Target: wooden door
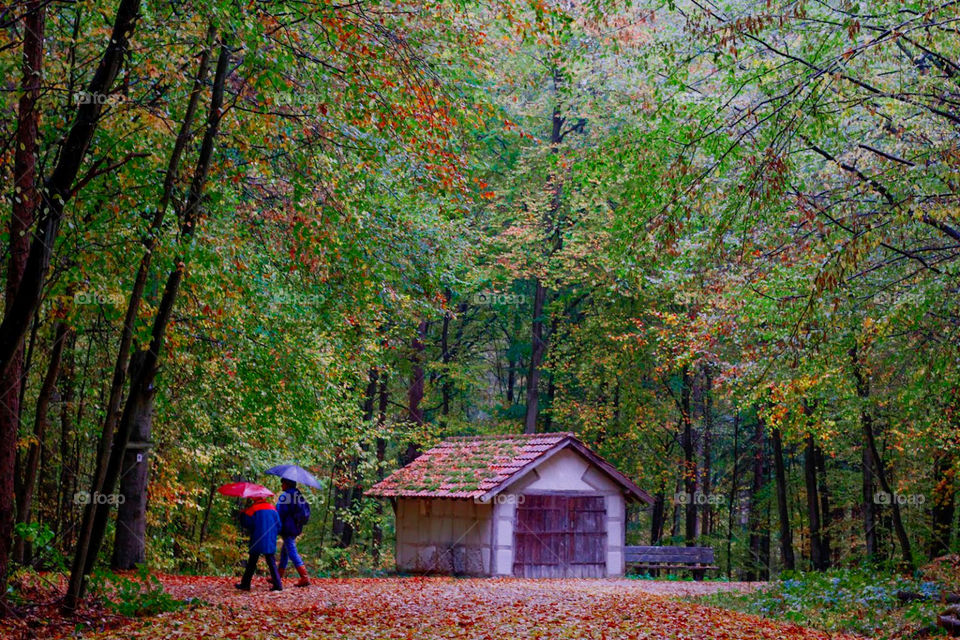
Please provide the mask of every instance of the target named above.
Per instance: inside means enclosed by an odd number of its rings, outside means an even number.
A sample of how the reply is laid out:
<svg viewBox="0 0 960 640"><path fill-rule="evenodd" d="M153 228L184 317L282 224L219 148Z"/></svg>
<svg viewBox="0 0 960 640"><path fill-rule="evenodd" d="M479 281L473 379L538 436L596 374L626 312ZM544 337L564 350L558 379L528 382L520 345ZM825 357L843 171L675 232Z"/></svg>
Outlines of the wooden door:
<svg viewBox="0 0 960 640"><path fill-rule="evenodd" d="M514 575L520 577L604 577L606 573L606 510L603 496L587 495L535 495L525 495L523 503L517 505L514 533Z"/></svg>

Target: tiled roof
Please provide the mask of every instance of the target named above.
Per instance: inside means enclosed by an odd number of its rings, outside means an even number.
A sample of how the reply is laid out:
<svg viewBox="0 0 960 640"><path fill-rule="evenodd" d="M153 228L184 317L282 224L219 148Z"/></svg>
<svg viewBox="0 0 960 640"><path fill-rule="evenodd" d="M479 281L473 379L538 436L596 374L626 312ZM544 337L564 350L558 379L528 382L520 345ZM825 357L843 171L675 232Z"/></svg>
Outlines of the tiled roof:
<svg viewBox="0 0 960 640"><path fill-rule="evenodd" d="M460 437L449 438L425 452L408 465L396 471L367 491L366 495L391 497L425 497L474 498L483 496L503 483L516 473L565 440L573 437L570 432L517 435Z"/></svg>
<svg viewBox="0 0 960 640"><path fill-rule="evenodd" d="M572 447L624 488L629 497L652 503L650 496L599 456L590 450L569 432L492 436L456 437L446 439L368 490L367 495L385 497L464 498L490 497L534 466L548 453L559 448Z"/></svg>

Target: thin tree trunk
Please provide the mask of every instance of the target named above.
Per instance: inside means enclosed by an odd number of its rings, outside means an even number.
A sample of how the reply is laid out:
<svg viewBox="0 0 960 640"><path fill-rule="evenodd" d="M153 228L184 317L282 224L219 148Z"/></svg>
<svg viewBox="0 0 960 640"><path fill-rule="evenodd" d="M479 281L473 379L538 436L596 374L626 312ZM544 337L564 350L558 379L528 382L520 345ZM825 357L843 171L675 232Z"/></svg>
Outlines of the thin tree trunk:
<svg viewBox="0 0 960 640"><path fill-rule="evenodd" d="M30 444L26 458L23 480L21 484L21 492L17 499L17 522L26 524L30 522L35 490L40 466L40 455L49 422L48 410L59 372L68 326L64 321L59 321L55 328L55 334L49 364L40 389L36 403L33 439ZM24 557L23 539L19 537L13 555L23 561Z"/></svg>
<svg viewBox="0 0 960 640"><path fill-rule="evenodd" d="M70 448L71 418L74 400L74 353L76 333L72 330L68 330L68 334L65 339L65 352L60 379L60 423L59 446L59 478L57 482L56 513L54 531L57 538L61 538L61 532L65 530L66 513L69 509L68 490L70 482L71 467L68 463Z"/></svg>
<svg viewBox="0 0 960 640"><path fill-rule="evenodd" d="M706 535L711 535L713 528L713 509L710 499L712 491L712 453L713 419L712 373L708 364L704 369L703 411L704 428L702 442L702 456L703 464L701 476L702 492L708 499L704 506L701 516L701 532Z"/></svg>
<svg viewBox="0 0 960 640"><path fill-rule="evenodd" d="M829 569L832 563L831 554L831 538L832 524L834 520L830 504L830 493L827 479L825 458L821 447L815 446L814 452L816 463L819 486L821 526L821 557L823 569Z"/></svg>
<svg viewBox="0 0 960 640"><path fill-rule="evenodd" d="M865 448L872 464L872 469L884 492L888 496L892 512L894 530L900 546L904 565L912 569L914 565L910 544L902 519L900 505L887 479L883 463L876 445L872 416L865 404L870 396L869 382L863 373L856 345L850 349L850 355L858 396L861 402L860 418L865 440Z"/></svg>
<svg viewBox="0 0 960 640"><path fill-rule="evenodd" d="M764 568L763 538L765 528L763 524L760 503L760 496L764 483L764 441L762 424L757 418L754 433L754 449L752 467L752 479L749 517L750 533L749 537L750 559L750 566L748 577L750 581L762 579Z"/></svg>
<svg viewBox="0 0 960 640"><path fill-rule="evenodd" d="M815 443L812 435L807 434L804 458L804 475L807 504L807 510L810 534L810 545L811 565L814 570L822 571L826 568L822 554L823 550L821 538L821 517L816 468L816 462Z"/></svg>
<svg viewBox="0 0 960 640"><path fill-rule="evenodd" d="M733 461L732 466L730 500L728 504L727 523L726 558L726 573L728 577L732 579L732 545L734 521L734 511L739 493L739 442L740 412L736 411L733 417Z"/></svg>
<svg viewBox="0 0 960 640"><path fill-rule="evenodd" d="M376 477L378 482L384 478L384 464L386 457L386 439L382 437L386 423L386 415L389 399L386 372L381 372L379 381L378 398L378 410L376 448ZM383 507L382 500L376 500L376 518L372 538L374 562L379 565L381 556L383 537L383 531L381 523L383 515Z"/></svg>
<svg viewBox="0 0 960 640"><path fill-rule="evenodd" d="M117 381L122 388L125 367L115 367L111 401L101 439L96 476L91 494L112 492L122 469L125 450L136 419L143 421L138 428L145 441L149 441L154 391L153 385L168 324L183 276L185 259L177 259L175 268L169 275L154 320L149 347L133 356L143 359L138 363L136 377L132 373L134 368L131 362L130 390L119 421L112 412ZM180 228L180 241L182 246L188 245L193 236L199 213L199 207L213 151L214 140L223 114L222 107L225 81L229 59L229 48L221 45L205 132L183 213ZM85 511L80 536L71 571L71 580L62 608L67 612L74 611L85 589L85 577L91 569L102 541L110 507L109 503L96 505L91 503ZM131 294L124 326L124 336L131 335L139 303ZM138 272L141 296L150 262L142 260L143 275ZM118 365L127 357L122 338L118 356ZM118 535L123 535L124 526L117 526ZM116 430L107 427L116 424Z"/></svg>
<svg viewBox="0 0 960 640"><path fill-rule="evenodd" d="M785 468L781 433L779 429L773 429L771 434L774 458L774 465L778 515L780 535L781 553L784 569L791 571L796 569L791 526L790 527Z"/></svg>
<svg viewBox="0 0 960 640"><path fill-rule="evenodd" d="M931 540L929 554L932 559L949 553L955 512L956 494L956 472L953 456L943 452L939 452L934 455L934 467L933 471L935 483L933 494L933 504L931 510Z"/></svg>
<svg viewBox="0 0 960 640"><path fill-rule="evenodd" d="M687 547L696 545L697 523L697 508L696 499L697 477L697 464L695 454L691 408L692 381L688 367L684 366L682 370L682 382L680 404L682 430L681 443L684 456L682 474L683 472L684 491L686 495L684 536Z"/></svg>
<svg viewBox="0 0 960 640"><path fill-rule="evenodd" d="M546 350L546 344L543 331L543 318L546 296L546 290L539 278L536 282L533 303L533 316L531 338L531 355L527 378L526 401L526 411L524 425L524 433L536 433L537 422L539 410L539 390L542 364Z"/></svg>
<svg viewBox="0 0 960 640"><path fill-rule="evenodd" d="M418 325L416 332L411 341L411 376L407 394L408 422L420 426L424 425L424 412L421 405L424 395L424 374L425 340L428 330L428 325L427 321L421 321ZM401 458L401 464L406 465L420 455L420 449L416 442L410 441Z"/></svg>
<svg viewBox="0 0 960 640"><path fill-rule="evenodd" d="M523 429L525 433L536 433L539 413L539 390L542 366L547 350L547 339L544 335L544 326L547 295L547 290L541 277L535 277L531 332L531 357L527 378L526 411ZM553 193L546 226L551 232L552 240L550 249L545 253L548 257L557 251L562 246L562 235L559 218L562 191L559 177L555 175L549 178L552 183ZM564 119L561 113L558 95L561 77L558 68L553 68L551 73L553 90L555 101L551 117L551 130L550 143L552 153L558 154L560 144L564 138L563 129Z"/></svg>
<svg viewBox="0 0 960 640"><path fill-rule="evenodd" d="M131 567L145 559L145 524L150 442L152 437L153 410L156 393L155 382L169 324L185 274L187 258L181 254L175 262L175 267L168 275L155 317L149 346L136 352L133 357L141 359L138 367L131 366L131 383L118 430L118 437L110 462L105 488L112 492L115 483L122 478L121 493L139 496L134 500L127 499L118 515L112 564L116 567ZM223 100L231 53L226 43L221 40L205 129L181 219L179 245L185 249L193 239L200 217L200 207L223 114ZM105 525L111 506L106 504L97 507L97 520ZM102 534L92 547L94 551L88 558L87 571L92 570L92 562L102 541ZM198 77L205 75L206 62L202 61ZM127 447L132 437L136 445L128 454ZM214 32L212 26L208 31L208 42L212 42Z"/></svg>

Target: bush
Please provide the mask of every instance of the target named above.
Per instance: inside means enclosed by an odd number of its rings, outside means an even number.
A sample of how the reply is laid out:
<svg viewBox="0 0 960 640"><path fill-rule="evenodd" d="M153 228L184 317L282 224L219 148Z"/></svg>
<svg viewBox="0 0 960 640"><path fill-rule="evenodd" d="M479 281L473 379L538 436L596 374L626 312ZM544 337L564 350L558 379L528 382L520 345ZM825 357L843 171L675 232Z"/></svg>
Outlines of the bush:
<svg viewBox="0 0 960 640"><path fill-rule="evenodd" d="M176 599L166 592L158 578L150 573L145 565L140 565L134 577L125 577L108 571L96 570L90 578L90 591L93 596L99 598L106 608L120 615L131 617L147 616L181 609L191 603Z"/></svg>
<svg viewBox="0 0 960 640"><path fill-rule="evenodd" d="M940 587L933 582L903 578L875 570L853 569L813 573L786 574L781 580L771 582L767 588L747 593L726 592L695 598L699 603L728 608L813 627L830 632L851 632L879 639L904 637L920 631L935 632L936 615L942 607L939 601ZM898 590L914 591L932 598L904 604L895 596Z"/></svg>

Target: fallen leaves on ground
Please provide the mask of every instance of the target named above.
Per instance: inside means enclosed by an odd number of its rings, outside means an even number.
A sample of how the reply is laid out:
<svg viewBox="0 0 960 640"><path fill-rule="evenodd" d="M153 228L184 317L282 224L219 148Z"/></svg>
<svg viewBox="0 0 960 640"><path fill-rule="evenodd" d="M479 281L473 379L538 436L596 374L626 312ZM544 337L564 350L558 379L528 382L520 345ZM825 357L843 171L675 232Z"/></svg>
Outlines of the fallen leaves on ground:
<svg viewBox="0 0 960 640"><path fill-rule="evenodd" d="M684 583L624 580L555 580L408 578L314 580L313 586L303 589L289 587L282 592L270 592L264 582L256 581L252 593L237 592L228 578L165 576L163 582L174 597L202 599L208 605L161 615L83 637L100 638L275 638L418 639L528 639L549 640L562 638L678 640L725 639L814 639L843 638L788 624L777 623L753 616L678 601L669 597L744 586L719 583Z"/></svg>

